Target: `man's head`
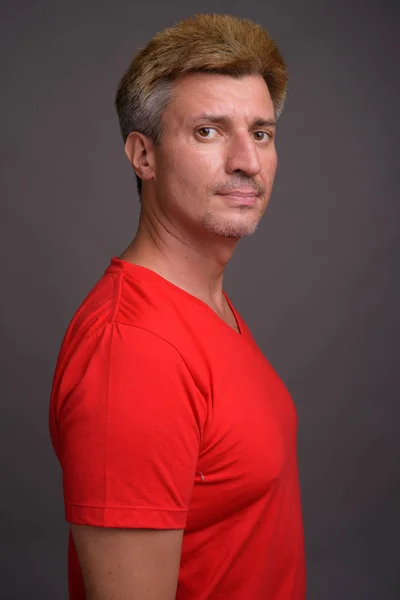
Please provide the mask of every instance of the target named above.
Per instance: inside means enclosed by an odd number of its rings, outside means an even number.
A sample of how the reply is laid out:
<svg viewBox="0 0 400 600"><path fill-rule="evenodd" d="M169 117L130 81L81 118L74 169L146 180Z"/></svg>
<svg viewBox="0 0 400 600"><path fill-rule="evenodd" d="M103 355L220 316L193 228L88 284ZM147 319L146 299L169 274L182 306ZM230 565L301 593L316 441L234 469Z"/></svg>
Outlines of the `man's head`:
<svg viewBox="0 0 400 600"><path fill-rule="evenodd" d="M119 84L116 101L121 130L127 153L136 171L139 193L142 194L142 184L165 201L165 208L177 218L192 217L213 233L239 238L254 231L269 199L276 168L276 155L274 141L275 124L282 111L286 94L287 70L278 48L267 32L251 21L223 15L197 15L159 33L136 56ZM179 206L185 207L186 215L180 213Z"/></svg>

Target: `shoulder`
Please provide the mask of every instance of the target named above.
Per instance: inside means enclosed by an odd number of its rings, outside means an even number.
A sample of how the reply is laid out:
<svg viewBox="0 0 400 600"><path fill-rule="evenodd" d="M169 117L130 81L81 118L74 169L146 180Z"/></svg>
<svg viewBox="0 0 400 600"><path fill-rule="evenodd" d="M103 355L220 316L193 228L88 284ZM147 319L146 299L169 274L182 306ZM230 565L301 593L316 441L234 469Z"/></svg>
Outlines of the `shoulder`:
<svg viewBox="0 0 400 600"><path fill-rule="evenodd" d="M80 305L69 325L60 350L56 378L64 375L66 369L74 376L84 371L92 360L94 364L118 364L120 368L131 365L151 366L154 372L160 372L164 369L187 370L202 393L207 397L210 384L210 369L208 363L207 334L199 323L198 303L191 302L148 270L120 268L117 260L108 268Z"/></svg>

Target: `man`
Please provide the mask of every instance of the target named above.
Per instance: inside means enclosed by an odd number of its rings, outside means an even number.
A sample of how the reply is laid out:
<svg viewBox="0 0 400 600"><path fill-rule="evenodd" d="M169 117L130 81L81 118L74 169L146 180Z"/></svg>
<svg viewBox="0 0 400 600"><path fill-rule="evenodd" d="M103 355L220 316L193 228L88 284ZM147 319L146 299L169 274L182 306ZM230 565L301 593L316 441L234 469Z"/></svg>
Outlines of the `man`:
<svg viewBox="0 0 400 600"><path fill-rule="evenodd" d="M250 21L215 15L198 15L158 34L134 59L118 88L116 103L127 156L137 176L141 203L140 225L132 243L120 257L114 259L74 316L63 342L54 378L50 416L52 441L63 470L66 519L71 525L69 556L69 583L71 600L207 600L305 600L304 549L296 454L296 413L286 388L261 353L245 323L223 291L223 272L240 238L254 232L268 204L277 164L275 145L276 122L282 110L287 82L286 66L275 43L263 29Z"/></svg>

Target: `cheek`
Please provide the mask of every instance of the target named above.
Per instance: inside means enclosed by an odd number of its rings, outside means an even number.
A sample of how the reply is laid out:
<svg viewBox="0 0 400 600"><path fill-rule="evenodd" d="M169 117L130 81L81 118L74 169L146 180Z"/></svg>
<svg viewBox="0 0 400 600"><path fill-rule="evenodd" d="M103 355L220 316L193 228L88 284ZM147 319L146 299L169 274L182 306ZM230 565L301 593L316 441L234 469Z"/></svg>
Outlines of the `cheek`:
<svg viewBox="0 0 400 600"><path fill-rule="evenodd" d="M278 160L277 156L276 151L272 152L267 158L266 156L265 162L263 166L263 171L265 174L266 180L270 183L272 183L274 179L277 168Z"/></svg>
<svg viewBox="0 0 400 600"><path fill-rule="evenodd" d="M209 153L200 152L190 146L179 149L175 148L165 155L164 161L164 175L170 183L174 182L174 187L179 186L180 190L184 192L184 188L188 189L193 196L193 188L197 193L202 191L209 185L213 178L213 175L216 170L217 162L214 156Z"/></svg>

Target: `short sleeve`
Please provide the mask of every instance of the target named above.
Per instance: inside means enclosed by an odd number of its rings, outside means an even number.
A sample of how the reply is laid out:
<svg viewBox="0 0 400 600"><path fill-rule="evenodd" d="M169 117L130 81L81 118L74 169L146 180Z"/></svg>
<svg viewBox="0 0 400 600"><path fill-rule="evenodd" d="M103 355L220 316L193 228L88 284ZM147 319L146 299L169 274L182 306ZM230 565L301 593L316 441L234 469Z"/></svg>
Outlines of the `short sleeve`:
<svg viewBox="0 0 400 600"><path fill-rule="evenodd" d="M184 528L195 475L205 414L204 400L182 357L170 343L144 329L111 322L87 342L82 342L78 354L70 361L68 379L71 387L60 404L58 416L59 456L62 468L66 519L72 523L108 527L141 528Z"/></svg>

